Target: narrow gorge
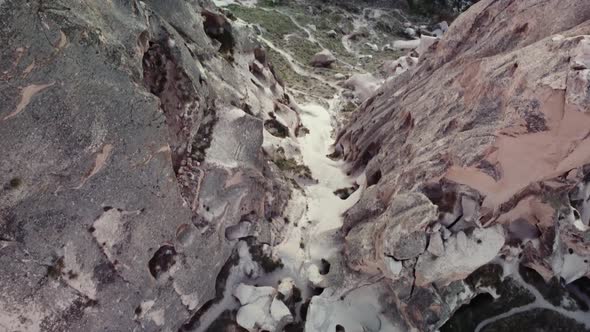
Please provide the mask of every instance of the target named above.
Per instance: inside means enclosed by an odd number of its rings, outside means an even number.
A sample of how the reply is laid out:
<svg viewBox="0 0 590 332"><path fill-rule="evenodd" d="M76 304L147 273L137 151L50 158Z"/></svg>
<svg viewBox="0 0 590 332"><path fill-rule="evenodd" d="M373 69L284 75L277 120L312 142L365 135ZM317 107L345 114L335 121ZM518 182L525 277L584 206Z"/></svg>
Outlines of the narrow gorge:
<svg viewBox="0 0 590 332"><path fill-rule="evenodd" d="M590 331L590 2L583 0L108 0L0 0L0 234L0 331L186 331L223 332Z"/></svg>

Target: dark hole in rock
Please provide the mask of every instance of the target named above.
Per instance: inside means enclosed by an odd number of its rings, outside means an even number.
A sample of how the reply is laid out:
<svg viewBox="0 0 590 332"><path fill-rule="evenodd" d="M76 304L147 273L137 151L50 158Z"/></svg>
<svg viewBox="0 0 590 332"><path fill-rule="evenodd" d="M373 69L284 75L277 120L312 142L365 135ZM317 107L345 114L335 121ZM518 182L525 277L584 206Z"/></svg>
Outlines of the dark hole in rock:
<svg viewBox="0 0 590 332"><path fill-rule="evenodd" d="M530 239L534 239L538 238L541 234L539 230L535 225L531 225L528 221L523 218L518 218L512 222L508 225L508 229L511 237L512 238L523 240Z"/></svg>
<svg viewBox="0 0 590 332"><path fill-rule="evenodd" d="M249 331L239 326L236 322L236 316L237 312L230 310L226 310L217 317L205 331L208 332L245 332Z"/></svg>
<svg viewBox="0 0 590 332"><path fill-rule="evenodd" d="M114 208L111 206L104 206L103 209L104 212L106 212Z"/></svg>
<svg viewBox="0 0 590 332"><path fill-rule="evenodd" d="M574 216L576 219L580 219L581 217L579 212L575 209L573 211Z"/></svg>
<svg viewBox="0 0 590 332"><path fill-rule="evenodd" d="M331 264L326 260L322 258L320 267L319 272L321 275L325 275L329 273Z"/></svg>
<svg viewBox="0 0 590 332"><path fill-rule="evenodd" d="M456 192L453 190L445 190L440 183L429 183L421 187L421 191L433 204L438 206L440 212L453 213L455 205L458 198Z"/></svg>
<svg viewBox="0 0 590 332"><path fill-rule="evenodd" d="M294 286L292 292L292 294L290 300L294 303L298 303L302 301L302 295L301 291L298 287Z"/></svg>
<svg viewBox="0 0 590 332"><path fill-rule="evenodd" d="M311 299L308 299L307 301L303 303L300 307L300 316L302 321L306 321L307 315L308 310L310 305Z"/></svg>
<svg viewBox="0 0 590 332"><path fill-rule="evenodd" d="M284 332L304 332L304 326L303 322L299 322L295 323L291 323L287 324L284 328Z"/></svg>
<svg viewBox="0 0 590 332"><path fill-rule="evenodd" d="M335 331L338 332L345 332L345 328L342 325L338 324L337 326L336 324Z"/></svg>
<svg viewBox="0 0 590 332"><path fill-rule="evenodd" d="M53 279L58 279L63 274L63 270L65 266L63 257L60 257L51 265L47 268L47 276Z"/></svg>
<svg viewBox="0 0 590 332"><path fill-rule="evenodd" d="M324 290L324 288L320 287L312 287L311 292L313 295L314 296L318 296L322 294Z"/></svg>
<svg viewBox="0 0 590 332"><path fill-rule="evenodd" d="M589 304L586 299L590 298L590 278L586 277L582 277L567 285L566 287L576 302L581 311L589 311L590 309Z"/></svg>
<svg viewBox="0 0 590 332"><path fill-rule="evenodd" d="M134 311L135 315L139 316L140 314L141 316L142 310L141 305L138 305L135 309Z"/></svg>
<svg viewBox="0 0 590 332"><path fill-rule="evenodd" d="M158 249L150 260L148 264L150 272L153 277L157 279L164 273L168 271L176 262L176 256L177 254L175 248L171 245L163 245Z"/></svg>
<svg viewBox="0 0 590 332"><path fill-rule="evenodd" d="M252 107L248 104L247 103L243 103L240 108L246 113L250 115L254 115L253 110L252 112Z"/></svg>
<svg viewBox="0 0 590 332"><path fill-rule="evenodd" d="M265 129L272 135L276 137L284 138L288 136L289 136L289 131L288 127L279 122L279 121L275 119L265 120L264 125Z"/></svg>
<svg viewBox="0 0 590 332"><path fill-rule="evenodd" d="M249 236L252 223L248 221L242 221L235 225L230 226L225 229L225 238L230 241L231 241L243 238Z"/></svg>
<svg viewBox="0 0 590 332"><path fill-rule="evenodd" d="M344 200L345 200L356 191L359 187L359 186L355 184L355 185L350 187L338 189L336 191L332 192L341 199Z"/></svg>
<svg viewBox="0 0 590 332"><path fill-rule="evenodd" d="M79 275L73 271L71 270L69 270L67 274L69 279L77 279Z"/></svg>
<svg viewBox="0 0 590 332"><path fill-rule="evenodd" d="M273 161L278 168L283 171L291 173L291 174L306 180L313 180L311 171L308 166L299 163L293 158L286 158L283 156L278 156Z"/></svg>
<svg viewBox="0 0 590 332"><path fill-rule="evenodd" d="M342 151L343 149L341 145L337 145L334 149L334 153L333 151L332 153L327 155L327 157L333 160L339 160L342 156Z"/></svg>
<svg viewBox="0 0 590 332"><path fill-rule="evenodd" d="M217 40L221 44L219 52L229 54L233 54L234 51L235 41L232 31L232 27L230 23L223 15L204 10L201 14L204 18L203 26L206 34L212 39Z"/></svg>
<svg viewBox="0 0 590 332"><path fill-rule="evenodd" d="M571 248L568 248L568 250L569 254L573 254L574 252L575 251Z"/></svg>
<svg viewBox="0 0 590 332"><path fill-rule="evenodd" d="M374 142L373 142L369 144L369 145L363 152L361 155L355 163L355 169L358 169L362 167L362 166L366 166L371 159L378 154L380 150L380 146Z"/></svg>
<svg viewBox="0 0 590 332"><path fill-rule="evenodd" d="M284 265L280 259L276 260L264 252L262 244L255 243L255 239L253 237L244 238L248 244L250 253L253 260L259 264L266 273L269 273L276 270L284 267Z"/></svg>
<svg viewBox="0 0 590 332"><path fill-rule="evenodd" d="M7 186L4 188L9 189L16 189L20 187L22 185L23 181L21 178L17 177L13 178L9 181Z"/></svg>
<svg viewBox="0 0 590 332"><path fill-rule="evenodd" d="M296 128L295 132L295 136L300 137L302 137L310 133L310 130L302 124L301 124Z"/></svg>
<svg viewBox="0 0 590 332"><path fill-rule="evenodd" d="M255 48L254 49L254 55L256 60L263 65L266 65L267 62L267 58L266 51L263 47L259 46Z"/></svg>
<svg viewBox="0 0 590 332"><path fill-rule="evenodd" d="M382 176L382 174L380 170L377 170L377 171L371 174L367 177L367 186L371 186L377 184L380 180Z"/></svg>

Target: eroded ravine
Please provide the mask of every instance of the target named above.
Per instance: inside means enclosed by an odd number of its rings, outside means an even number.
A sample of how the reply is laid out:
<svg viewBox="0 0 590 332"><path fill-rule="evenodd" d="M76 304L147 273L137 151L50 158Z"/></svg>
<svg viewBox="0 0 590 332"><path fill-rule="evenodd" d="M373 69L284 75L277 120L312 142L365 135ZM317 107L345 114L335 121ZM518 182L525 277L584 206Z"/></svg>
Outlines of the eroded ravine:
<svg viewBox="0 0 590 332"><path fill-rule="evenodd" d="M226 282L223 298L200 317L196 331L210 331L212 325L226 311L237 311L240 317L239 288L243 285L255 286L262 291L275 287L286 280L292 280L296 289L301 292L301 300L295 306L294 323L308 331L335 331L338 325L349 331L393 331L398 330L383 313L379 302L380 286L372 280L359 284L346 280L345 267L342 255L343 249L343 239L339 232L343 222L342 215L346 210L356 203L364 187L363 176L357 178L346 175L343 162L329 159L334 139L334 127L336 114L332 107L326 108L318 104L301 105L301 122L310 132L296 140L303 162L310 170L315 181L293 191L293 195L283 216L290 221L285 233L285 238L279 245L268 249L269 255L280 259L282 267L271 272L259 271L256 267L246 242L241 240L238 245L239 261L231 270ZM344 200L335 194L336 190L358 186L357 190ZM260 310L249 315L264 315L264 309L262 305ZM336 97L328 103L332 106L338 101ZM256 321L260 317L250 317L245 320ZM238 321L245 319L241 316Z"/></svg>
<svg viewBox="0 0 590 332"><path fill-rule="evenodd" d="M339 110L343 104L342 87L337 80L319 74L296 58L292 53L265 37L257 35L258 41L284 59L293 72L307 80L312 87L325 87L337 92L329 99L310 92L300 92L287 85L287 89L294 92L294 104L298 104L298 118L306 133L282 139L278 146L294 146L286 157L297 161L311 173L312 181L304 180L293 186L290 200L282 216L287 221L281 235L284 239L275 247L265 246L265 254L280 261L280 267L267 272L259 268L257 260L245 239L240 240L237 246L238 260L230 269L226 279L222 297L199 316L195 331L211 331L225 314L233 315L239 325L249 330L257 329L282 331L286 327L285 331L396 331L400 330L391 320L394 315L381 305L382 295L386 293L378 279L352 277L344 260L344 238L340 230L343 224L343 214L358 201L365 186L364 174L347 175L345 162L327 157L333 152L336 124L342 122L344 114ZM291 317L286 320L275 316L277 297L289 307ZM285 295L281 289L286 283L292 283L293 292L300 292L300 299ZM269 136L268 142L265 135L265 145L277 150L277 139ZM318 43L309 29L295 25L307 34L309 40ZM238 19L237 23L244 28L249 23ZM292 22L297 23L293 16L284 13Z"/></svg>

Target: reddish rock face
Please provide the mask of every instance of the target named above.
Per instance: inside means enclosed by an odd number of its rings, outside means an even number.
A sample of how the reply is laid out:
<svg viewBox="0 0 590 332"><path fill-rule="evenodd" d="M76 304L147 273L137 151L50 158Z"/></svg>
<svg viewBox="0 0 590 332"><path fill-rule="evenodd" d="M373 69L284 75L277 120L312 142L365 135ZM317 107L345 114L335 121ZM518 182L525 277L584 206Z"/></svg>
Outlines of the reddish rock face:
<svg viewBox="0 0 590 332"><path fill-rule="evenodd" d="M450 246L469 248L489 239L480 230L493 228L503 233L505 243L493 232L493 256L509 252L546 278L558 276L569 282L590 273L588 265L590 237L587 230L589 215L582 203L587 195L572 196L588 183L590 170L590 29L590 2L581 0L536 2L532 0L496 1L487 0L479 2L458 18L443 39L431 46L421 58L418 66L385 83L374 95L366 100L345 129L340 132L336 148L350 164L352 172L364 171L371 186L345 217L348 248L358 247L356 234L375 234L375 248L363 247L368 256L360 257L357 251L350 257L351 267L383 274L394 279L393 290L401 300L406 290L408 273L402 272L393 277L379 251L387 240L382 238L389 228L399 230L402 224L394 218L383 221L387 208L376 210L362 204L377 201L388 207L408 192L423 192L438 208L439 216L430 220L422 230L438 240L441 232L447 257L456 257L456 252L448 252ZM425 251L417 258L420 269L429 266L428 277L412 281L414 286L429 288L438 283L448 284L461 279L490 260L489 251L481 255L482 260L463 265L468 269L447 275L444 268L433 272L436 261L445 258L437 241L436 247ZM427 322L411 311L412 305L400 305L408 323L422 329L435 328L452 307L446 303L437 318L429 317ZM422 292L421 302L439 303L437 291ZM425 221L417 217L414 227L408 227L406 232L412 232ZM570 256L580 257L580 265L573 269ZM404 268L416 269L416 260L411 264L405 261ZM514 247L522 255L514 254Z"/></svg>

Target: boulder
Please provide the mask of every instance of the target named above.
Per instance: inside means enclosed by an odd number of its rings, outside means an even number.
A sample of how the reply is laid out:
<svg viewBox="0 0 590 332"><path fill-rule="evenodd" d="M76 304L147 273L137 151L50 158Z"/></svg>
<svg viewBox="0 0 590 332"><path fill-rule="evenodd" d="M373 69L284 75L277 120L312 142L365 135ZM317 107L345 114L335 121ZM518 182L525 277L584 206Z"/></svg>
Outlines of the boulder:
<svg viewBox="0 0 590 332"><path fill-rule="evenodd" d="M410 27L408 27L404 29L404 32L406 36L413 39L414 38L418 35L417 34L416 30Z"/></svg>
<svg viewBox="0 0 590 332"><path fill-rule="evenodd" d="M354 74L348 79L344 82L344 87L353 91L356 98L362 102L368 98L381 86L382 82L371 74L367 73L368 74Z"/></svg>
<svg viewBox="0 0 590 332"><path fill-rule="evenodd" d="M438 37L434 37L423 35L419 38L420 42L419 45L416 49L417 53L421 56L425 54L428 49L435 43L440 39Z"/></svg>
<svg viewBox="0 0 590 332"><path fill-rule="evenodd" d="M310 61L310 64L315 67L329 67L338 60L336 58L329 50L325 49L315 54Z"/></svg>
<svg viewBox="0 0 590 332"><path fill-rule="evenodd" d="M438 285L447 285L452 282L458 280L463 280L480 267L486 264L492 260L497 256L505 242L504 232L501 226L490 227L490 228L483 229L475 228L468 236L462 231L456 234L446 241L443 253L438 252L439 256L429 255L430 251L426 254L420 256L417 263L415 273L416 279L415 284L418 286L423 286L434 283Z"/></svg>
<svg viewBox="0 0 590 332"><path fill-rule="evenodd" d="M326 32L326 35L331 38L335 38L339 35L338 34L335 30L328 30L330 31Z"/></svg>
<svg viewBox="0 0 590 332"><path fill-rule="evenodd" d="M398 50L412 50L418 48L420 45L420 39L413 39L411 40L395 40L392 45L393 49Z"/></svg>

